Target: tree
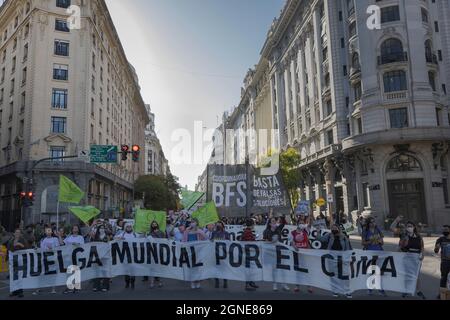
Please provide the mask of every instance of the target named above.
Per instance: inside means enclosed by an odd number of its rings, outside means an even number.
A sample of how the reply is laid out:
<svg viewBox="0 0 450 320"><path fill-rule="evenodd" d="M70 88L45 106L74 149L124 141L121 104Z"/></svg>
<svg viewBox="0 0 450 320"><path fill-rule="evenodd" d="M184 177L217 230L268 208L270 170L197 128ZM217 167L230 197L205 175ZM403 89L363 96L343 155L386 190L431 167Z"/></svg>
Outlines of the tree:
<svg viewBox="0 0 450 320"><path fill-rule="evenodd" d="M294 214L294 210L298 203L300 199L300 195L298 189L300 186L300 180L299 167L301 163L301 155L295 148L290 148L280 154L280 167L284 184L289 196L292 214ZM269 150L267 156L262 158L260 162L260 167L270 167L272 154L277 153L277 151L273 150Z"/></svg>
<svg viewBox="0 0 450 320"><path fill-rule="evenodd" d="M297 150L293 148L288 148L285 152L281 153L280 158L280 165L282 173L283 181L286 189L289 195L292 211L294 214L294 209L297 205L300 199L300 195L298 189L300 186L300 180L299 167L301 163L301 155Z"/></svg>
<svg viewBox="0 0 450 320"><path fill-rule="evenodd" d="M142 176L135 182L135 199L144 199L144 206L149 209L158 211L176 209L178 193L174 194L173 188L176 188L177 178L172 176L171 178L161 176L149 175Z"/></svg>

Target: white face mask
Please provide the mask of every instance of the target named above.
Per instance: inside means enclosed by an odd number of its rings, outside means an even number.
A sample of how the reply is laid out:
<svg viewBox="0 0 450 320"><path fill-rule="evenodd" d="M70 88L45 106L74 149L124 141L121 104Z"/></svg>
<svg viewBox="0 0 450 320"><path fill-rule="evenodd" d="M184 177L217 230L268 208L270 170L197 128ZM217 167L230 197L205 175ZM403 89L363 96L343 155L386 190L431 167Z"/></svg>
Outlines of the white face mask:
<svg viewBox="0 0 450 320"><path fill-rule="evenodd" d="M414 228L413 227L409 227L407 228L406 229L409 234L415 233L414 232Z"/></svg>

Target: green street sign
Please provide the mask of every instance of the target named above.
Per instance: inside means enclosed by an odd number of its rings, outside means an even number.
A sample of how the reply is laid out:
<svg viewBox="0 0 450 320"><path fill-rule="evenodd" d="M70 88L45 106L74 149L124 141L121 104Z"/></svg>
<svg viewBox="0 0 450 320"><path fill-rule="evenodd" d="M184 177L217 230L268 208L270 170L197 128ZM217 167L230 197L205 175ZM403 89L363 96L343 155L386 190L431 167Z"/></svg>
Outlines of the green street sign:
<svg viewBox="0 0 450 320"><path fill-rule="evenodd" d="M104 164L106 163L117 164L118 158L118 147L116 146L96 145L92 145L90 149L90 162L93 163Z"/></svg>

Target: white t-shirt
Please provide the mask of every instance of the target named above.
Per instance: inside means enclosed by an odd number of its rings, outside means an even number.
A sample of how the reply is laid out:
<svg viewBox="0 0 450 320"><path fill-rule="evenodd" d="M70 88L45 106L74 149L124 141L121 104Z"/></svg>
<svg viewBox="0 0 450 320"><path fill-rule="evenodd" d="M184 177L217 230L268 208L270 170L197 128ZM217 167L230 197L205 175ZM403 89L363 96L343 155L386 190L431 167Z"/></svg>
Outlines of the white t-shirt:
<svg viewBox="0 0 450 320"><path fill-rule="evenodd" d="M124 240L133 239L137 238L137 234L133 232L129 233L128 233L125 231L121 231L120 233L116 234L115 238L124 239Z"/></svg>
<svg viewBox="0 0 450 320"><path fill-rule="evenodd" d="M47 237L43 239L42 240L40 244L40 248L46 250L51 250L55 248L56 247L60 246L59 239L55 237Z"/></svg>
<svg viewBox="0 0 450 320"><path fill-rule="evenodd" d="M69 235L64 241L65 245L81 245L85 243L84 238L80 235Z"/></svg>

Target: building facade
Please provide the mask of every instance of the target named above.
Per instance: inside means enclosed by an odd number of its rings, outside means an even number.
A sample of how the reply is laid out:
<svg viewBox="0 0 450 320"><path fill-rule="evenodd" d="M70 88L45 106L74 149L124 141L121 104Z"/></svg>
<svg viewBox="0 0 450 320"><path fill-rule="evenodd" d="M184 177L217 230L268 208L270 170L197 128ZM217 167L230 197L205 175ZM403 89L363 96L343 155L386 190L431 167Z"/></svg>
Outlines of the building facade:
<svg viewBox="0 0 450 320"><path fill-rule="evenodd" d="M78 159L42 163L33 169L36 161L47 157L75 156L90 149L90 145L100 145L145 144L145 127L149 121L134 68L128 62L105 3L103 0L50 0L6 0L0 9L0 154L0 208L2 224L10 228L19 222L21 215L26 223L49 220L56 210L56 196L59 174L65 174L79 185L87 194L83 204L94 205L103 211L116 214L130 206L133 181L144 172L145 163L142 156L139 163L121 162L117 165L92 165ZM35 197L34 206L21 212L17 197L30 176ZM79 26L70 29L70 14L65 10L75 4L80 10ZM63 205L60 212L68 212Z"/></svg>
<svg viewBox="0 0 450 320"><path fill-rule="evenodd" d="M247 127L275 129L278 133L268 146L275 149L297 148L302 157L299 179L302 199L314 201L319 198L332 197L331 210L335 213L343 212L353 218L360 214L376 216L380 225L388 225L391 220L399 215L435 229L450 221L449 167L450 127L449 98L447 91L450 81L450 1L412 0L288 0L278 18L274 20L263 47L259 64L247 74L240 105L228 119L228 128ZM245 140L236 139L233 145L226 144L232 153L226 163L242 163L242 151L249 153Z"/></svg>
<svg viewBox="0 0 450 320"><path fill-rule="evenodd" d="M155 131L155 115L156 114L152 113L150 105L146 105L146 109L149 116L150 121L145 130L145 175L158 175L165 176L170 173L170 169L166 158L159 140Z"/></svg>

